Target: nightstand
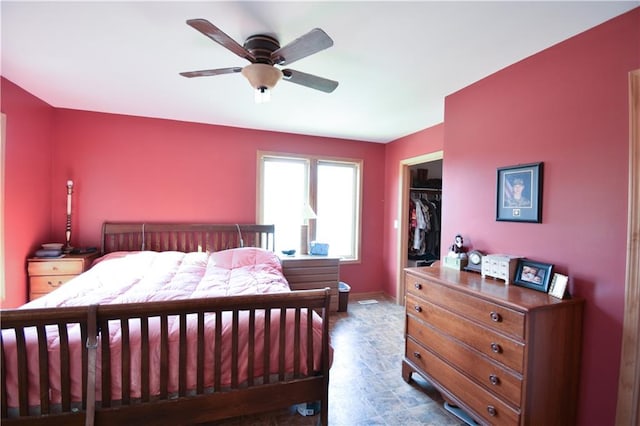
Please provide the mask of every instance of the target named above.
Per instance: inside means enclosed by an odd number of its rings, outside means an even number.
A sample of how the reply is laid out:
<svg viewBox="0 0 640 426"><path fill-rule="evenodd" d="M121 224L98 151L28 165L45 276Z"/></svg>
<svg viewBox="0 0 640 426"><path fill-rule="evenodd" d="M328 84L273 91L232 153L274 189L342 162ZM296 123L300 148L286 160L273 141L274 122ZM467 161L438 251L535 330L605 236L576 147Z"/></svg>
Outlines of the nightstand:
<svg viewBox="0 0 640 426"><path fill-rule="evenodd" d="M338 291L340 260L338 257L319 256L311 255L296 255L294 256L280 256L283 272L292 290L298 290L319 289L327 287L331 288L331 301L330 308L333 312L338 310Z"/></svg>
<svg viewBox="0 0 640 426"><path fill-rule="evenodd" d="M33 300L43 296L54 290L74 277L87 270L95 259L101 255L97 252L92 253L74 254L66 254L59 258L29 258L28 262L29 290L30 296L29 300Z"/></svg>

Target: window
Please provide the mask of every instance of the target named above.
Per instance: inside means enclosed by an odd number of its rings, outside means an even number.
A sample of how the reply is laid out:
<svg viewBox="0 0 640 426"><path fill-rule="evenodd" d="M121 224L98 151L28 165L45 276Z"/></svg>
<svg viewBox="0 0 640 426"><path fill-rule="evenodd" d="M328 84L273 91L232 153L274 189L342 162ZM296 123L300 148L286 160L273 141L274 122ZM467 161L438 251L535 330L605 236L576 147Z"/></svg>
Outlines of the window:
<svg viewBox="0 0 640 426"><path fill-rule="evenodd" d="M275 241L276 251L294 249L299 252L301 241L301 226L307 222L309 226L309 241L316 241L329 244L329 255L338 256L347 261L359 260L361 197L361 161L259 153L259 221L263 223L274 224L276 228ZM308 218L308 205L315 214L316 218Z"/></svg>

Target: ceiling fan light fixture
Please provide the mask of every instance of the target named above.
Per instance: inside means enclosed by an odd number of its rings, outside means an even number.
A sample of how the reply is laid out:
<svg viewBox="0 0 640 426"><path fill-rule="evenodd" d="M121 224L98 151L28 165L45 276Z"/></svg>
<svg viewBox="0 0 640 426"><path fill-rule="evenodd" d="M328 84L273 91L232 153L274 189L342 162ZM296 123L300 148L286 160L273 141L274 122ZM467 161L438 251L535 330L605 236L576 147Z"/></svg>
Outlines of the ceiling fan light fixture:
<svg viewBox="0 0 640 426"><path fill-rule="evenodd" d="M254 100L256 104L258 104L270 102L270 95L271 91L268 88L264 87L260 87L254 90Z"/></svg>
<svg viewBox="0 0 640 426"><path fill-rule="evenodd" d="M278 82L283 76L282 71L271 65L259 63L254 63L244 67L241 72L256 91L256 100L259 94L264 97L265 94L268 97L270 91Z"/></svg>

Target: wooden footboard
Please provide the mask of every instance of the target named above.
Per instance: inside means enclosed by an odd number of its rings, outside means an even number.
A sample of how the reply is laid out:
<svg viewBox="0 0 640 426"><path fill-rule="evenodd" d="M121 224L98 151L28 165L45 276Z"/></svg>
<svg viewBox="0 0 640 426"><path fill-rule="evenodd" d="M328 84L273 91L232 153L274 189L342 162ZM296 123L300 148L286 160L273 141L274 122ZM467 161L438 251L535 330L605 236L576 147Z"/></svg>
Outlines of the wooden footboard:
<svg viewBox="0 0 640 426"><path fill-rule="evenodd" d="M321 401L321 423L327 425L330 354L329 337L329 289L286 293L218 298L51 309L2 310L1 369L1 416L3 424L81 425L94 416L96 425L130 424L155 425L193 424L277 409L304 402ZM98 344L92 346L91 325L97 328ZM118 350L114 352L113 335L116 328L120 337ZM91 347L95 348L98 361L96 366L91 366ZM98 372L95 377L96 390L92 390L90 375L95 368ZM93 396L97 399L95 413L87 409ZM170 329L179 331L172 335Z"/></svg>

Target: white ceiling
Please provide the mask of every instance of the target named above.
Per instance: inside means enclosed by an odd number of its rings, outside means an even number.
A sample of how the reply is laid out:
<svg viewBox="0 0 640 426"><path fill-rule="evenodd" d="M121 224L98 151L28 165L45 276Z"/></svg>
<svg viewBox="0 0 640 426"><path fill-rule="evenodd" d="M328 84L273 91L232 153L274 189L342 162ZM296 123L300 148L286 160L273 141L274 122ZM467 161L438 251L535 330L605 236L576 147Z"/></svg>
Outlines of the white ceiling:
<svg viewBox="0 0 640 426"><path fill-rule="evenodd" d="M544 1L344 2L340 1L260 2L155 2L141 1L113 2L1 1L2 75L54 107L180 120L184 121L361 140L385 143L444 121L444 97L500 69L640 5L640 1ZM282 46L318 26L333 38L335 46L293 63L290 68L341 82L335 92L328 94L283 81L275 87L270 104L255 104L251 87L240 73L188 79L177 74L184 71L248 65L245 61L184 23L191 18L207 19L241 44L248 36L258 33L275 34Z"/></svg>

